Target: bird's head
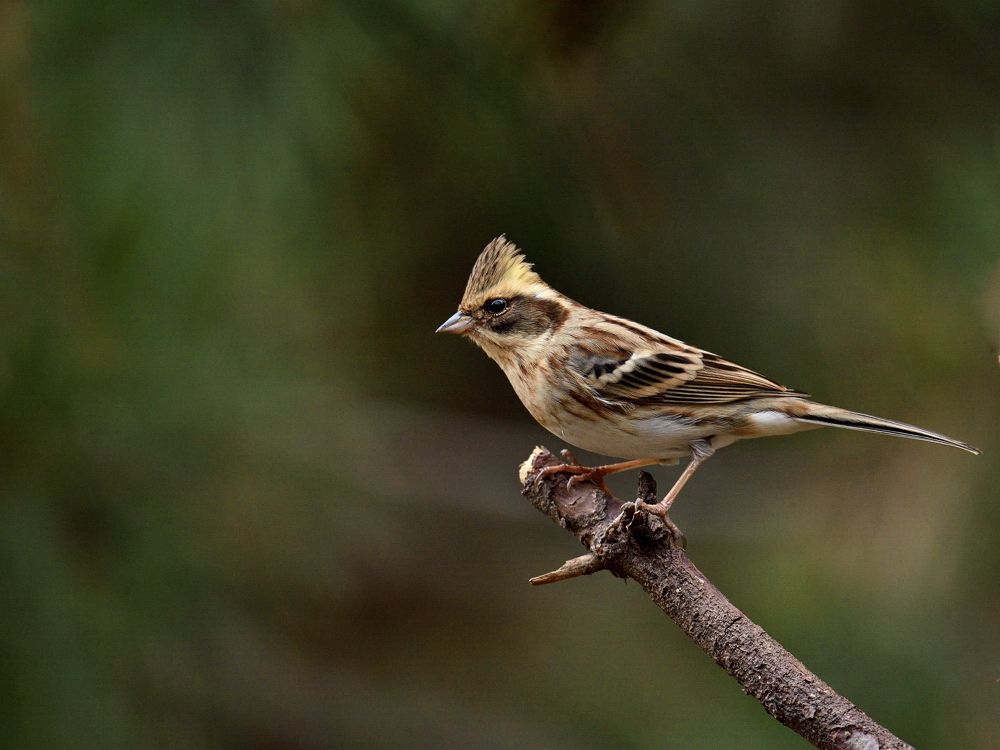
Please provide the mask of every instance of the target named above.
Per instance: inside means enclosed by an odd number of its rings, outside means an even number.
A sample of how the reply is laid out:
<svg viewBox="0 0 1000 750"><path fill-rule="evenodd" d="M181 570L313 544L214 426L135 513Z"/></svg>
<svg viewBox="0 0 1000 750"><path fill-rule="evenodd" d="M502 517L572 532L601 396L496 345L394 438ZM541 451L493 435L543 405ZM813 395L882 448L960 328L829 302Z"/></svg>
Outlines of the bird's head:
<svg viewBox="0 0 1000 750"><path fill-rule="evenodd" d="M543 282L513 243L500 236L487 245L474 265L458 311L436 331L467 335L495 359L504 352L529 346L546 333L558 329L569 315L568 300Z"/></svg>

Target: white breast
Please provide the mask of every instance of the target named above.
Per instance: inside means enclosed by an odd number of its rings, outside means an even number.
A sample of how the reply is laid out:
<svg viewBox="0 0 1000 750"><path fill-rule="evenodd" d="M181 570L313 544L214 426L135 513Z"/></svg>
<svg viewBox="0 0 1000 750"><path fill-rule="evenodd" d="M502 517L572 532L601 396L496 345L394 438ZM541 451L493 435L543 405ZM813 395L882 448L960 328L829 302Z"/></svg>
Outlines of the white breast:
<svg viewBox="0 0 1000 750"><path fill-rule="evenodd" d="M600 454L627 459L651 458L670 459L690 455L690 442L716 434L718 430L707 424L695 425L682 418L668 415L659 415L654 417L632 419L620 426L609 420L588 421L573 419L554 425L543 425L552 432L573 445Z"/></svg>

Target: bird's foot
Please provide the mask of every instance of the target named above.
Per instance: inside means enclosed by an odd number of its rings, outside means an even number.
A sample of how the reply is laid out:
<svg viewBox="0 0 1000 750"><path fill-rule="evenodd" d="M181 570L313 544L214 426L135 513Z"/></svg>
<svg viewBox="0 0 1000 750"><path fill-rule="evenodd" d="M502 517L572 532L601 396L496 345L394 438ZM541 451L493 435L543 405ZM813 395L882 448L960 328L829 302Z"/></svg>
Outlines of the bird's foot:
<svg viewBox="0 0 1000 750"><path fill-rule="evenodd" d="M668 515L669 505L662 502L650 504L638 498L635 502L636 512L643 510L660 518L663 523L671 533L675 544L680 548L686 550L686 538L684 534Z"/></svg>
<svg viewBox="0 0 1000 750"><path fill-rule="evenodd" d="M610 494L610 492L604 483L602 478L608 474L604 467L585 467L573 462L573 464L560 464L543 468L538 474L534 481L535 488L537 489L541 480L552 474L559 473L566 473L572 475L567 482L567 488L571 488L581 482L589 481L595 484L604 492ZM575 461L570 453L569 458ZM564 450L564 454L569 452Z"/></svg>

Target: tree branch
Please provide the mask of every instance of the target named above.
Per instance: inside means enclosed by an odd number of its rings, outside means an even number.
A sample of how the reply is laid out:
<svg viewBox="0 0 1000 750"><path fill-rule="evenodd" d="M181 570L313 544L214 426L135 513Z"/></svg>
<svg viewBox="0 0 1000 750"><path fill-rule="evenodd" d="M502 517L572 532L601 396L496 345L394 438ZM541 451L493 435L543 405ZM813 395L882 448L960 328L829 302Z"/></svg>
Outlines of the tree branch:
<svg viewBox="0 0 1000 750"><path fill-rule="evenodd" d="M914 750L824 683L724 597L693 564L675 540L675 532L641 506L656 502L654 481L648 473L640 472L638 501L625 503L585 481L567 489L566 474L553 474L534 484L540 469L560 462L545 448L537 448L519 470L524 493L533 505L580 539L590 553L569 561L556 571L531 579L533 585L551 583L607 569L615 575L634 579L666 614L775 718L818 747L830 750Z"/></svg>

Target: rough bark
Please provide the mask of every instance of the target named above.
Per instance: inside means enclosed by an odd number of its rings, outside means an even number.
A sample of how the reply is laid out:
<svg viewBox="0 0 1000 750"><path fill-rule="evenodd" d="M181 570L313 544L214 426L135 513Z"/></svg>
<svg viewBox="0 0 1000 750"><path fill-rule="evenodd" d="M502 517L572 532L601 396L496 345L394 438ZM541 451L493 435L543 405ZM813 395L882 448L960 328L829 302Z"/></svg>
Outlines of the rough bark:
<svg viewBox="0 0 1000 750"><path fill-rule="evenodd" d="M671 619L775 718L819 748L831 750L912 750L911 746L899 739L823 682L736 607L696 568L677 541L679 537L635 502L623 502L585 481L568 489L566 474L553 474L535 483L539 470L561 462L543 448L537 448L519 470L525 496L537 508L578 537L590 552L563 565L560 569L531 580L534 585L550 583L607 569L617 576L633 578ZM638 501L656 503L655 484L648 473L640 472Z"/></svg>

